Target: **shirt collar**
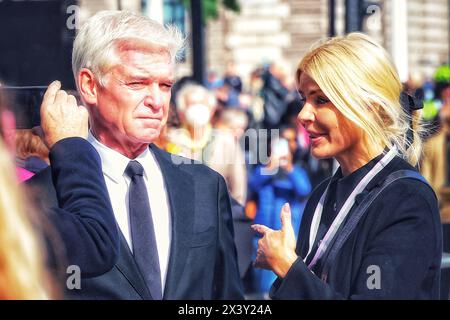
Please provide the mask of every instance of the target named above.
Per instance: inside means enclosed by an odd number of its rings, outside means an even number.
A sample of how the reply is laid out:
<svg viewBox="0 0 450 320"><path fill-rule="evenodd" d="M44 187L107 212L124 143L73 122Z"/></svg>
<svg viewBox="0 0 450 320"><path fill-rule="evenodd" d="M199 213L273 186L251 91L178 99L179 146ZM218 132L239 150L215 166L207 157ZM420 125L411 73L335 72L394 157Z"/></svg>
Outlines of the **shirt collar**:
<svg viewBox="0 0 450 320"><path fill-rule="evenodd" d="M102 162L102 169L103 173L113 180L116 184L122 181L125 170L131 160L135 160L139 162L144 168L144 174L147 178L148 173L151 172L156 164L156 161L152 153L149 148L145 148L145 149L139 156L134 159L130 159L118 152L106 146L97 140L89 130L88 138L87 140L92 144L99 154Z"/></svg>

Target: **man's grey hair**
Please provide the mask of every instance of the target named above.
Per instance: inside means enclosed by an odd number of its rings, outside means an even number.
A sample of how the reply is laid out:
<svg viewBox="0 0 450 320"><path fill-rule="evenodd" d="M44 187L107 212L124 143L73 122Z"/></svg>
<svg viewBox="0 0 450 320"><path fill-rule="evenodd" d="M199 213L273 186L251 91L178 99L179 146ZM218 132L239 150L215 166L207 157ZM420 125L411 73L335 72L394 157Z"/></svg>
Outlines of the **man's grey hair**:
<svg viewBox="0 0 450 320"><path fill-rule="evenodd" d="M178 54L184 44L184 40L180 30L173 26L164 26L146 16L128 11L101 11L96 14L87 20L78 33L74 42L72 57L72 67L76 84L79 71L83 68L87 68L92 71L102 85L104 71L113 65L116 58L117 45L122 41L135 41L148 44L157 48L158 52L168 52L173 63L177 60Z"/></svg>

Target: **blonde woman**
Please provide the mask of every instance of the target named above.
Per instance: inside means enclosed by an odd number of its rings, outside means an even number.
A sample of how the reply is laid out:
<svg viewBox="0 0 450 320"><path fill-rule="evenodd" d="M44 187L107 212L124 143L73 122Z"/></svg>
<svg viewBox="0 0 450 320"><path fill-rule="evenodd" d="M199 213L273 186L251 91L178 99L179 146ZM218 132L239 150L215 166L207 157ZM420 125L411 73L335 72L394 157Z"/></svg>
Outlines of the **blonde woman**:
<svg viewBox="0 0 450 320"><path fill-rule="evenodd" d="M255 266L272 270L279 276L271 288L271 297L277 299L439 299L440 266L442 241L438 207L434 192L414 168L421 153L421 146L415 112L400 105L401 85L397 73L386 51L365 34L352 33L346 36L334 38L318 44L306 54L299 64L297 71L298 90L303 100L303 106L298 118L309 134L312 141L311 152L316 158L335 158L341 165L332 178L321 183L313 192L305 208L297 244L291 224L289 204L284 205L281 213L282 229L275 231L261 225L252 227L263 236L260 241Z"/></svg>

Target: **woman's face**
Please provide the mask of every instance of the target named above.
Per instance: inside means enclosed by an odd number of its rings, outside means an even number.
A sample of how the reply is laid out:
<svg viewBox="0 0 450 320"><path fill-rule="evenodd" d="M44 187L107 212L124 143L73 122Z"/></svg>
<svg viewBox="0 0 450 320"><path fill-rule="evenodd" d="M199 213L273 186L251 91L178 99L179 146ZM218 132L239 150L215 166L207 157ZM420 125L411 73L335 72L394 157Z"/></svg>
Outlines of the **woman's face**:
<svg viewBox="0 0 450 320"><path fill-rule="evenodd" d="M363 131L357 126L343 115L328 99L314 80L304 72L302 72L299 81L298 89L303 105L298 117L301 123L308 133L311 140L311 151L313 156L317 158L335 158L340 162L340 160L351 160L355 153L362 148L362 144Z"/></svg>

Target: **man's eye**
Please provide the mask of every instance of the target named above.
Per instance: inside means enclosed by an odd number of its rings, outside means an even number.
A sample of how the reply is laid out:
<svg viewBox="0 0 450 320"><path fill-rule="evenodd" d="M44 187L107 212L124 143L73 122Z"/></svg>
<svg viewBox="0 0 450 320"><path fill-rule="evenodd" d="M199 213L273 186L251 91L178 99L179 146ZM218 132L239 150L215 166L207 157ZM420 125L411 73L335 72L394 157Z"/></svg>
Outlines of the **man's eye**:
<svg viewBox="0 0 450 320"><path fill-rule="evenodd" d="M139 87L144 85L144 83L142 82L137 81L135 82L130 82L129 81L128 86L135 87Z"/></svg>
<svg viewBox="0 0 450 320"><path fill-rule="evenodd" d="M167 90L170 90L171 89L173 85L170 83L165 83L161 84L161 87Z"/></svg>

